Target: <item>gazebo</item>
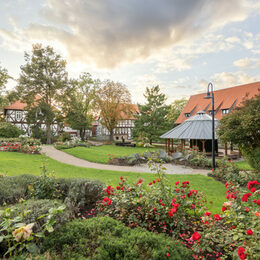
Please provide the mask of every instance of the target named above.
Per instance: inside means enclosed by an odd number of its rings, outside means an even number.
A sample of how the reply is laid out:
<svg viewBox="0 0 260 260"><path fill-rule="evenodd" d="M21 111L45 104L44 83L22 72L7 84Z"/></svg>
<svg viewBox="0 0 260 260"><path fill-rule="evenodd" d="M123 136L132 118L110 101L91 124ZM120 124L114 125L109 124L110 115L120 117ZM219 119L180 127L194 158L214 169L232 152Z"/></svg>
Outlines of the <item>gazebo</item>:
<svg viewBox="0 0 260 260"><path fill-rule="evenodd" d="M181 140L181 148L183 149L185 145L185 140L188 140L190 143L190 147L198 147L198 150L202 152L212 152L212 117L208 115L203 111L199 111L196 115L186 120L181 124L172 129L159 137L165 139L166 147L166 151L169 155L173 150L173 139L177 139ZM215 145L215 152L218 153L218 142L216 136ZM219 120L215 119L215 130L217 125L218 121Z"/></svg>

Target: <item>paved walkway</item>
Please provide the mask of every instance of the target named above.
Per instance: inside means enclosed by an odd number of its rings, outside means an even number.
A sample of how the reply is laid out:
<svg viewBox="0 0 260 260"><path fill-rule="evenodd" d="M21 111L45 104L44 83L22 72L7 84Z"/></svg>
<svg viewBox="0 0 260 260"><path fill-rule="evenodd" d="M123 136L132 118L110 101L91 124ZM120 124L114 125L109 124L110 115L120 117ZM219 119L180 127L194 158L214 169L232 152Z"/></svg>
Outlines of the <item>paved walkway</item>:
<svg viewBox="0 0 260 260"><path fill-rule="evenodd" d="M133 166L121 166L102 164L90 162L82 159L77 158L62 151L56 149L52 146L47 145L49 146L43 146L42 148L42 152L51 158L60 162L76 166L87 168L91 168L105 170L123 171L132 172L145 172L150 173L150 171L147 165L145 164ZM163 165L166 169L166 173L169 174L199 174L206 175L210 171L208 170L198 169L194 169L187 167L179 165L167 164Z"/></svg>

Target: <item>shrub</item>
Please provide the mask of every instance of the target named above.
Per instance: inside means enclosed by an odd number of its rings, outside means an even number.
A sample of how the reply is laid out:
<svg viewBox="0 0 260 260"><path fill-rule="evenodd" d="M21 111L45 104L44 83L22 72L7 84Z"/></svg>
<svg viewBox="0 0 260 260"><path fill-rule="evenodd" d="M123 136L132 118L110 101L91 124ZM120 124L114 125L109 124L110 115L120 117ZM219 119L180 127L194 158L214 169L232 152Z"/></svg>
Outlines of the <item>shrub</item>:
<svg viewBox="0 0 260 260"><path fill-rule="evenodd" d="M62 132L58 138L58 141L63 142L72 140L71 139L71 137L69 133L63 132L63 134Z"/></svg>
<svg viewBox="0 0 260 260"><path fill-rule="evenodd" d="M35 182L38 177L31 175L22 175L18 176L13 176L1 177L0 180L0 205L3 205L4 203L8 204L12 204L17 203L22 197L22 199L26 199L31 197L31 191L33 187L33 183Z"/></svg>
<svg viewBox="0 0 260 260"><path fill-rule="evenodd" d="M152 234L140 228L134 229L127 228L119 222L108 217L102 218L94 218L87 220L76 220L69 223L45 239L43 246L43 251L51 251L60 255L62 259L130 259L192 259L190 252L179 243L174 241L170 238L161 234L160 235Z"/></svg>
<svg viewBox="0 0 260 260"><path fill-rule="evenodd" d="M8 123L4 122L6 123L0 123L0 138L14 138L18 137L24 133L21 129L14 125L15 124Z"/></svg>
<svg viewBox="0 0 260 260"><path fill-rule="evenodd" d="M204 199L203 195L196 190L191 190L188 181L181 184L177 182L174 186L167 183L166 179L160 175L147 185L146 186L141 178L136 184L128 184L127 179L121 178L118 186L114 188L107 186L103 200L99 203L98 208L101 215L108 215L116 219L121 221L126 225L132 227L142 227L155 232L166 233L179 239L179 234L191 234L193 229L192 225L199 220L200 215L202 215Z"/></svg>
<svg viewBox="0 0 260 260"><path fill-rule="evenodd" d="M2 210L0 210L0 256L14 256L14 258L22 253L27 251L36 253L40 251L38 247L40 240L44 237L47 232L53 232L55 227L59 226L70 218L70 214L68 212L58 219L59 214L63 213L66 206L55 201L42 200L44 201L27 201L21 204L10 207Z"/></svg>
<svg viewBox="0 0 260 260"><path fill-rule="evenodd" d="M246 152L245 154L246 158L247 156L248 162L252 168L253 167L259 174L260 170L260 147L258 147L253 150L249 152Z"/></svg>
<svg viewBox="0 0 260 260"><path fill-rule="evenodd" d="M224 183L229 182L229 181L235 184L242 186L242 187L246 186L249 181L253 179L260 181L260 177L258 173L250 171L240 171L238 168L235 163L227 164L225 160L222 160L218 161L218 166L215 170L215 171L208 173L208 176L212 177Z"/></svg>

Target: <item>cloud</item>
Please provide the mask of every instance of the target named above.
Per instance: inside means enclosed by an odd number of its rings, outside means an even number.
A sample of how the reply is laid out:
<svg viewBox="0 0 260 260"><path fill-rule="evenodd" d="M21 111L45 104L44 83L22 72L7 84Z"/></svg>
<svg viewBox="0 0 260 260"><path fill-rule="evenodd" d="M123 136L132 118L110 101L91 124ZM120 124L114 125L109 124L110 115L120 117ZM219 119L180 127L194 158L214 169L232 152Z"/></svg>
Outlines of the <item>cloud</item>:
<svg viewBox="0 0 260 260"><path fill-rule="evenodd" d="M243 69L253 69L260 68L260 58L256 59L258 58L251 58L245 57L247 58L243 58L235 61L233 63L234 66L239 67Z"/></svg>
<svg viewBox="0 0 260 260"><path fill-rule="evenodd" d="M242 21L247 17L249 10L246 0L220 0L216 1L198 0L166 0L162 1L154 0L133 0L129 1L111 0L79 0L75 1L65 0L48 0L41 13L48 19L48 24L31 24L25 31L26 36L30 39L42 39L50 41L57 40L65 46L70 61L78 61L90 64L95 64L100 68L113 68L121 64L145 59L162 49L172 47L181 42L194 39L206 31L216 29L230 22ZM182 63L181 67L184 69L189 67L189 61Z"/></svg>
<svg viewBox="0 0 260 260"><path fill-rule="evenodd" d="M260 80L260 76L252 76L246 73L240 71L232 73L233 72L226 72L218 73L214 74L211 78L213 84L215 88L215 89L219 89L226 88L243 84L251 83Z"/></svg>

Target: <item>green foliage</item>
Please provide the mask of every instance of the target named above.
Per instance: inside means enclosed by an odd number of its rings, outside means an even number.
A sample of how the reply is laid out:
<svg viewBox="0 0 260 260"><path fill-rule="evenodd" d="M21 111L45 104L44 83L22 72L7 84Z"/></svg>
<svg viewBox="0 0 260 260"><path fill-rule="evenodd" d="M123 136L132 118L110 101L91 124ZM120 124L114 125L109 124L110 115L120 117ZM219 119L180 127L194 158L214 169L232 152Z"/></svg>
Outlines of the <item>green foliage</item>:
<svg viewBox="0 0 260 260"><path fill-rule="evenodd" d="M27 250L31 253L33 252L36 253L40 251L36 243L39 239L44 237L46 232L50 233L54 231L54 226L58 226L65 222L69 220L70 214L65 214L59 219L60 221L59 225L57 225L57 216L62 213L66 206L55 201L49 201L45 200L43 201L28 201L23 204L15 205L6 209L0 210L0 242L1 240L0 249L0 256L18 256L23 252ZM36 233L33 233L33 228Z"/></svg>
<svg viewBox="0 0 260 260"><path fill-rule="evenodd" d="M10 123L3 122L1 123L0 124L0 138L16 138L23 134L24 132L16 126L15 125Z"/></svg>
<svg viewBox="0 0 260 260"><path fill-rule="evenodd" d="M71 139L71 137L69 133L64 132L62 133L61 133L58 139L58 141L63 142L72 140Z"/></svg>
<svg viewBox="0 0 260 260"><path fill-rule="evenodd" d="M40 140L32 138L26 137L21 137L17 138L0 138L0 146L1 144L6 145L8 143L18 143L22 145L36 146L40 146L41 144Z"/></svg>
<svg viewBox="0 0 260 260"><path fill-rule="evenodd" d="M128 228L119 222L108 217L102 218L94 218L87 220L77 220L70 222L65 226L49 236L45 240L43 246L44 251L50 251L54 252L62 257L62 259L112 259L175 259L192 259L191 253L182 245L163 235L152 234L139 228L135 229ZM167 253L169 253L169 257L167 257Z"/></svg>
<svg viewBox="0 0 260 260"><path fill-rule="evenodd" d="M223 160L219 160L218 163L217 167L214 172L209 172L208 176L212 177L224 183L227 182L231 182L233 183L244 187L249 181L254 179L259 181L260 183L260 178L258 173L250 171L241 171L236 164L237 163L232 162L228 164L226 160L224 158Z"/></svg>
<svg viewBox="0 0 260 260"><path fill-rule="evenodd" d="M55 196L56 186L57 186L56 181L54 176L54 172L49 172L47 168L45 163L43 163L42 168L41 166L42 172L40 176L39 176L33 184L33 186L32 195L38 199L50 199L54 197Z"/></svg>
<svg viewBox="0 0 260 260"><path fill-rule="evenodd" d="M37 177L32 175L21 175L19 176L15 176L1 177L0 180L0 205L7 204L12 204L16 203L21 199L26 199L31 197L31 189L33 188L32 184L36 181Z"/></svg>
<svg viewBox="0 0 260 260"><path fill-rule="evenodd" d="M160 136L166 131L169 130L170 125L168 119L167 121L167 116L169 112L170 107L165 104L166 98L165 94L160 93L159 85L151 88L146 88L146 93L143 95L146 99L146 105L138 105L141 114L136 115L135 126L133 133L134 138L140 139L142 140L146 138L148 139L150 144L154 141L158 140Z"/></svg>
<svg viewBox="0 0 260 260"><path fill-rule="evenodd" d="M8 74L7 70L4 67L3 69L0 65L0 113L2 109L8 102L8 101L5 95L6 85L8 81L8 80L10 77ZM2 116L1 114L0 116Z"/></svg>
<svg viewBox="0 0 260 260"><path fill-rule="evenodd" d="M157 173L157 175L154 180L147 185L145 185L142 179L139 179L137 183L132 184L128 184L127 179L121 178L118 186L113 188L110 186L107 187L104 199L99 205L101 215L108 215L122 222L126 225L132 227L141 227L153 232L166 233L178 239L180 234L184 233L188 234L192 234L192 225L198 220L204 209L204 204L205 200L203 194L198 192L197 190L190 190L189 181L183 182L181 185L178 181L174 186L169 183L168 182L164 175L164 169L161 163L154 163L152 158L149 163L151 170Z"/></svg>
<svg viewBox="0 0 260 260"><path fill-rule="evenodd" d="M26 64L21 67L20 77L18 83L17 91L25 102L27 103L27 111L28 109L27 121L34 124L36 121L36 115L37 109L39 112L37 117L37 121L46 123L47 143L51 143L51 125L57 120L59 112L54 106L57 101L62 97L67 87L67 82L66 61L62 59L60 55L56 54L51 46L44 47L40 44L33 45L32 54L26 53L25 51L25 58Z"/></svg>
<svg viewBox="0 0 260 260"><path fill-rule="evenodd" d="M167 116L167 118L170 122L173 127L175 124L175 122L178 118L184 108L187 103L187 99L177 99L179 100L175 100L171 105L169 112Z"/></svg>
<svg viewBox="0 0 260 260"><path fill-rule="evenodd" d="M242 106L236 109L231 113L224 117L219 121L218 130L218 136L222 142L231 142L239 146L242 151L243 155L248 158L250 163L252 163L252 167L259 171L260 167L259 160L260 134L260 95L258 94L252 99L244 101Z"/></svg>
<svg viewBox="0 0 260 260"><path fill-rule="evenodd" d="M93 108L93 104L95 93L94 89L95 81L91 77L90 73L85 73L80 76L78 80L74 80L70 82L70 88L66 92L63 98L63 110L65 114L65 121L71 128L79 130L82 141L85 139L85 130L90 129L92 126L93 117L91 113L91 109ZM61 140L64 141L66 140Z"/></svg>

